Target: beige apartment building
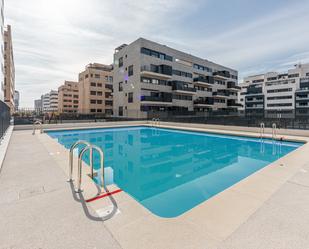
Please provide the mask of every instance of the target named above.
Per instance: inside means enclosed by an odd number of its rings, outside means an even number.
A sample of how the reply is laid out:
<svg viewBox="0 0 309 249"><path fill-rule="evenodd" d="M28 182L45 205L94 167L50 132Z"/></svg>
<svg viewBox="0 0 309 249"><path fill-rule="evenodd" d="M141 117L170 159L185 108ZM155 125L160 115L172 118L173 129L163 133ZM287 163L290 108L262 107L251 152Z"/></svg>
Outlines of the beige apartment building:
<svg viewBox="0 0 309 249"><path fill-rule="evenodd" d="M13 49L12 40L11 27L9 24L6 29L5 31L4 29L4 100L6 104L10 107L11 111L11 113L13 113L15 109L14 99L15 89L15 69L14 62Z"/></svg>
<svg viewBox="0 0 309 249"><path fill-rule="evenodd" d="M79 74L79 103L78 112L81 114L104 114L108 116L112 115L113 107L113 98L112 94L113 90L113 78L112 74L113 66L96 63L91 63L86 66L84 71Z"/></svg>
<svg viewBox="0 0 309 249"><path fill-rule="evenodd" d="M79 100L79 84L78 82L70 81L65 81L63 85L58 88L58 112L61 113L76 113L78 112Z"/></svg>

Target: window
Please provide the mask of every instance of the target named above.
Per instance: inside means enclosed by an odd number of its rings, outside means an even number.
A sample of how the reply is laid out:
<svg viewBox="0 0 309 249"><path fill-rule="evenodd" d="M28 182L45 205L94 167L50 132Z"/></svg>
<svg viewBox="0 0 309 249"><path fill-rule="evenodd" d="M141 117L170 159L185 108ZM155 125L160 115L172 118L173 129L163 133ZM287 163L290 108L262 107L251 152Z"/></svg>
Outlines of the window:
<svg viewBox="0 0 309 249"><path fill-rule="evenodd" d="M293 74L288 75L288 78L295 78L299 77L299 74L297 73Z"/></svg>
<svg viewBox="0 0 309 249"><path fill-rule="evenodd" d="M109 76L109 82L111 82L112 84L113 80L113 76Z"/></svg>
<svg viewBox="0 0 309 249"><path fill-rule="evenodd" d="M212 69L205 66L200 65L196 64L193 64L193 68L204 71L211 72L212 72Z"/></svg>
<svg viewBox="0 0 309 249"><path fill-rule="evenodd" d="M287 92L292 91L292 88L285 88L283 89L278 89L268 90L267 93L274 93L283 92Z"/></svg>
<svg viewBox="0 0 309 249"><path fill-rule="evenodd" d="M95 82L91 82L90 85L94 87L96 87L96 83Z"/></svg>
<svg viewBox="0 0 309 249"><path fill-rule="evenodd" d="M119 106L118 112L119 116L123 116L123 107L121 106Z"/></svg>
<svg viewBox="0 0 309 249"><path fill-rule="evenodd" d="M128 95L128 103L133 103L133 92L130 92Z"/></svg>
<svg viewBox="0 0 309 249"><path fill-rule="evenodd" d="M73 98L78 98L78 95L73 95Z"/></svg>
<svg viewBox="0 0 309 249"><path fill-rule="evenodd" d="M96 95L96 91L90 91L90 95Z"/></svg>
<svg viewBox="0 0 309 249"><path fill-rule="evenodd" d="M105 94L105 98L110 98L112 96L111 93L107 92Z"/></svg>
<svg viewBox="0 0 309 249"><path fill-rule="evenodd" d="M192 78L192 74L190 73L185 72L177 70L172 70L172 74L174 75L190 78Z"/></svg>
<svg viewBox="0 0 309 249"><path fill-rule="evenodd" d="M92 99L90 101L91 104L96 104L96 100Z"/></svg>
<svg viewBox="0 0 309 249"><path fill-rule="evenodd" d="M95 74L95 78L100 78L100 75L99 74Z"/></svg>
<svg viewBox="0 0 309 249"><path fill-rule="evenodd" d="M160 52L149 49L143 47L142 49L141 47L141 53L146 55L158 58L162 60L164 60L173 61L173 57Z"/></svg>
<svg viewBox="0 0 309 249"><path fill-rule="evenodd" d="M102 96L102 91L98 91L97 94L98 96Z"/></svg>
<svg viewBox="0 0 309 249"><path fill-rule="evenodd" d="M96 109L90 109L91 114L92 113L96 112Z"/></svg>
<svg viewBox="0 0 309 249"><path fill-rule="evenodd" d="M267 107L285 107L292 106L292 103L278 103L274 104L267 104Z"/></svg>
<svg viewBox="0 0 309 249"><path fill-rule="evenodd" d="M133 65L131 65L130 67L129 65L128 72L128 76L132 76L133 74Z"/></svg>
<svg viewBox="0 0 309 249"><path fill-rule="evenodd" d="M119 58L119 67L122 67L123 65L123 57Z"/></svg>
<svg viewBox="0 0 309 249"><path fill-rule="evenodd" d="M288 99L292 99L292 96L290 95L288 96L279 96L271 97L267 97L267 100L273 100Z"/></svg>
<svg viewBox="0 0 309 249"><path fill-rule="evenodd" d="M97 87L102 87L102 83L97 83Z"/></svg>
<svg viewBox="0 0 309 249"><path fill-rule="evenodd" d="M106 106L112 106L113 105L113 101L109 100L106 100L105 103Z"/></svg>
<svg viewBox="0 0 309 249"><path fill-rule="evenodd" d="M105 81L108 81L108 76L105 76Z"/></svg>
<svg viewBox="0 0 309 249"><path fill-rule="evenodd" d="M118 91L121 92L123 91L123 82L119 82L119 84Z"/></svg>
<svg viewBox="0 0 309 249"><path fill-rule="evenodd" d="M102 100L97 100L97 104L102 104Z"/></svg>

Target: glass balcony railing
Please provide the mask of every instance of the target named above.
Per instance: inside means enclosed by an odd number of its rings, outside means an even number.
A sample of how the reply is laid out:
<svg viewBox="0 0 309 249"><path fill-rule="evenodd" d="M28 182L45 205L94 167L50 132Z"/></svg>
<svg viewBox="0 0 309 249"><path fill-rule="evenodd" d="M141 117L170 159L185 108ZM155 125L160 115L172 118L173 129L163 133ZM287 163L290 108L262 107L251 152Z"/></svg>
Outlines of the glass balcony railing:
<svg viewBox="0 0 309 249"><path fill-rule="evenodd" d="M214 105L214 99L212 98L207 97L205 98L199 98L195 100L194 99L194 104L199 105L197 104L206 105Z"/></svg>
<svg viewBox="0 0 309 249"><path fill-rule="evenodd" d="M141 96L141 101L157 102L172 102L172 95L169 95L165 96Z"/></svg>
<svg viewBox="0 0 309 249"><path fill-rule="evenodd" d="M204 76L200 76L195 78L194 77L193 82L200 82L208 84L214 84L214 78L212 76L208 76L202 77Z"/></svg>
<svg viewBox="0 0 309 249"><path fill-rule="evenodd" d="M196 91L196 89L192 87L189 87L180 82L174 81L172 83L172 90L177 91L177 90L179 91L183 91L195 93Z"/></svg>

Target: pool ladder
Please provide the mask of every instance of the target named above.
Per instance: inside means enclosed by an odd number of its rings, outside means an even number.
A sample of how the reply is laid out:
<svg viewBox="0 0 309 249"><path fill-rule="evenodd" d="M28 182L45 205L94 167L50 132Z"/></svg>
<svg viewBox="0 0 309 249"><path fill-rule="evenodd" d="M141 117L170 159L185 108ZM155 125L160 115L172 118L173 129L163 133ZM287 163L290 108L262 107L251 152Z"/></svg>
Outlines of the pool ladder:
<svg viewBox="0 0 309 249"><path fill-rule="evenodd" d="M91 176L92 180L94 177L93 156L93 151L95 150L99 152L100 156L100 166L102 173L102 185L104 188L104 154L103 152L98 146L90 144L89 142L83 140L79 140L72 145L70 149L69 156L69 177L68 181L73 183L73 176L72 178L73 170L73 152L75 148L79 145L85 145L85 147L79 152L78 159L78 170L77 189L74 191L78 193L82 192L81 186L82 180L82 158L85 153L89 150L90 154L90 158L89 156L90 162L91 172Z"/></svg>
<svg viewBox="0 0 309 249"><path fill-rule="evenodd" d="M276 123L273 123L272 126L272 140L276 140L277 136L277 130ZM263 139L261 138L265 137L265 125L264 123L260 123L260 138Z"/></svg>
<svg viewBox="0 0 309 249"><path fill-rule="evenodd" d="M260 123L260 137L262 140L265 135L265 125L262 121L262 123Z"/></svg>
<svg viewBox="0 0 309 249"><path fill-rule="evenodd" d="M160 124L160 119L158 118L153 118L152 121L152 126L154 127L155 126L159 126Z"/></svg>
<svg viewBox="0 0 309 249"><path fill-rule="evenodd" d="M40 121L35 121L33 124L33 130L32 135L35 135L36 127L38 125L39 125L40 133L43 133L42 122Z"/></svg>
<svg viewBox="0 0 309 249"><path fill-rule="evenodd" d="M276 140L277 136L277 130L276 123L273 123L272 126L272 139L275 140Z"/></svg>

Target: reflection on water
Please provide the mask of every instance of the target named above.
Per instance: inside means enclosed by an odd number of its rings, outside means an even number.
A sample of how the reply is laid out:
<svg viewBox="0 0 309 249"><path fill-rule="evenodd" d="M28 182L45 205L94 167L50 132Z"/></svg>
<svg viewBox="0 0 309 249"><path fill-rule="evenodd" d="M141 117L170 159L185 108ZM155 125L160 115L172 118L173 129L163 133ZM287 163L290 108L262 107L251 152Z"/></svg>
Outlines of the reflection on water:
<svg viewBox="0 0 309 249"><path fill-rule="evenodd" d="M172 217L177 216L235 183L300 146L302 144L275 142L264 140L235 137L221 136L202 133L185 132L163 129L140 127L133 128L103 129L80 131L74 131L52 132L48 134L56 139L68 149L76 140L85 140L102 148L105 156L105 173L108 184L113 182L140 202L157 215L165 217ZM95 169L99 168L99 154L95 152L94 157ZM90 154L86 154L84 160L88 162Z"/></svg>

